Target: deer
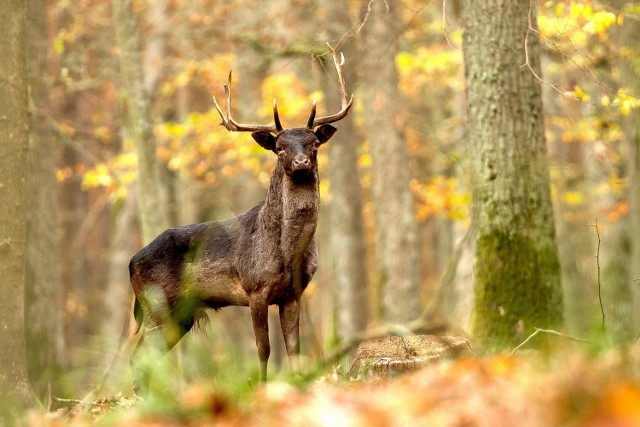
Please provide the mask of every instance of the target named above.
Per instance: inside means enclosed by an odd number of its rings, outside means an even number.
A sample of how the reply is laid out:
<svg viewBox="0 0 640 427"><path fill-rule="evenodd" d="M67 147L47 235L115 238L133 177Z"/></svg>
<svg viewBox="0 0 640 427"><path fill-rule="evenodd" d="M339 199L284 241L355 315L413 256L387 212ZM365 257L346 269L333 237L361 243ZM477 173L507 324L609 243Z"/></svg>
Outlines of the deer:
<svg viewBox="0 0 640 427"><path fill-rule="evenodd" d="M268 306L277 304L286 351L292 371L297 372L300 347L299 325L301 298L318 267L318 256L314 236L318 219L319 201L317 150L332 137L337 129L331 125L347 115L353 103L353 94L348 101L343 74L344 56L340 55L327 42L337 73L341 102L340 112L316 118L316 100L312 102L310 115L305 127L284 129L281 123L275 97L273 103L273 125L241 124L231 116L231 72L225 85L226 113L222 109L214 95L213 102L225 128L230 132L250 132L255 142L278 157L271 177L265 200L247 211L233 218L171 228L163 232L131 258L129 265L130 278L135 298L134 315L141 337L130 357L136 389L146 389L153 366L141 364L143 349L148 344L156 350L156 360L171 350L184 335L206 318L205 309L218 309L228 306L247 306L250 312L259 362L259 380L265 383L270 349L268 322Z"/></svg>

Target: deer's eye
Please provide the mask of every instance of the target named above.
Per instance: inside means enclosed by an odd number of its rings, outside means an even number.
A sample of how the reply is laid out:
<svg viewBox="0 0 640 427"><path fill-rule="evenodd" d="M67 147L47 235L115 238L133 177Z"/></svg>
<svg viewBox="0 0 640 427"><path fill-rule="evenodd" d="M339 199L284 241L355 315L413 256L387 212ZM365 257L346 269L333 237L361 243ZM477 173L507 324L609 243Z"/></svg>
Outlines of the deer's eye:
<svg viewBox="0 0 640 427"><path fill-rule="evenodd" d="M277 146L276 148L276 152L279 154L284 152L285 149L284 146Z"/></svg>

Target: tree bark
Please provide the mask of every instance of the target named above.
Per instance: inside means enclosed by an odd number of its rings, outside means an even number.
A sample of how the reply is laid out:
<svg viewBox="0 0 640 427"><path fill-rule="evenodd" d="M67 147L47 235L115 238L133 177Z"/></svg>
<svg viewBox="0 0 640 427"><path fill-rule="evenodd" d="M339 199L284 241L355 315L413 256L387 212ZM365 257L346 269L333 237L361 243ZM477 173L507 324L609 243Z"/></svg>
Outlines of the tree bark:
<svg viewBox="0 0 640 427"><path fill-rule="evenodd" d="M141 115L147 123L141 126L145 135L141 141L135 141L137 150L144 150L145 163L140 162L140 188L142 188L142 175L148 175L148 170L143 173L142 167L156 169L157 175L154 179L155 196L160 200L153 203L162 204L159 218L150 218L155 222L146 227L148 233L142 237L147 243L170 224L166 190L169 177L163 173L156 160L154 139L148 139L153 126L151 115L152 98L163 77L163 67L167 51L166 40L166 32L168 27L167 0L159 0L149 4L145 14L145 21L147 41L143 52L137 29L136 22L129 17L127 23L121 23L119 44L137 49L137 55L130 51L126 57L121 57L121 68L129 100L136 100L140 110L129 119ZM132 294L129 279L129 273L126 267L138 244L135 231L138 211L140 211L143 224L149 221L149 212L142 211L143 205L140 199L139 189L129 188L129 194L126 200L111 208L113 229L108 256L107 287L105 291L106 301L103 305L103 318L109 320L102 325L102 366L108 367L118 347L129 320L130 300ZM120 4L120 9L116 11L114 5L114 18L129 6ZM129 128L132 133L135 123L128 123ZM150 201L145 201L145 206L149 206ZM138 147L140 143L147 146ZM129 105L129 113L133 106Z"/></svg>
<svg viewBox="0 0 640 427"><path fill-rule="evenodd" d="M102 365L108 367L123 338L123 333L130 319L127 315L131 309L130 300L132 293L129 278L129 272L126 267L137 245L137 241L135 233L138 195L133 189L126 199L113 208L113 231L108 255L107 288L104 297L103 309L102 342L103 350Z"/></svg>
<svg viewBox="0 0 640 427"><path fill-rule="evenodd" d="M640 187L640 112L637 108L632 110L622 123L625 135L626 159L626 170L628 186L627 194L629 205L629 217L626 221L628 225L626 239L628 255L628 265L626 284L630 288L633 299L633 305L631 309L631 337L635 339L640 328L640 237ZM621 71L620 77L622 86L630 89L630 93L637 95L640 91L640 73L634 60L638 56L633 56L629 58L624 58L620 67ZM640 23L633 20L626 20L621 35L620 47L635 48L640 32Z"/></svg>
<svg viewBox="0 0 640 427"><path fill-rule="evenodd" d="M507 0L491 0L480 2L462 2L463 36L467 105L467 115L472 163L472 216L476 229L475 298L470 331L482 343L490 347L510 346L522 340L536 328L556 327L562 321L562 302L560 273L550 192L540 83L533 74L540 76L539 55L535 9L532 3Z"/></svg>
<svg viewBox="0 0 640 427"><path fill-rule="evenodd" d="M368 297L365 264L365 255L360 175L358 168L358 159L359 137L356 133L354 122L353 112L338 124L339 130L328 146L329 161L327 170L330 186L329 222L334 306L338 339L342 342L348 341L366 329L368 320ZM345 7L340 2L332 2L327 7L327 21L324 28L329 31L327 39L333 39L347 32L353 25ZM353 92L358 61L356 48L338 45L334 49L343 52L346 59L344 70L345 79L348 91ZM326 76L325 80L326 108L330 110L340 105L333 66L329 59L325 64Z"/></svg>
<svg viewBox="0 0 640 427"><path fill-rule="evenodd" d="M27 42L29 62L28 75L30 90L30 102L33 108L30 118L30 144L28 176L27 253L25 302L26 318L30 320L25 326L29 377L36 392L41 395L47 391L49 383L60 374L63 356L64 340L62 313L62 298L60 286L60 272L58 258L58 220L57 187L55 176L58 154L51 140L53 136L45 112L51 110L46 79L47 74L48 42L44 0L29 0L27 4L28 10Z"/></svg>
<svg viewBox="0 0 640 427"><path fill-rule="evenodd" d="M400 31L399 4L382 1L369 2L370 9L364 11L368 14L363 37L361 84L364 123L373 161L373 192L376 227L376 283L383 300L383 318L389 322L405 322L417 318L420 313L419 274L417 242L417 225L411 191L407 148L402 134L397 72L395 66L395 57L399 50L398 39Z"/></svg>
<svg viewBox="0 0 640 427"><path fill-rule="evenodd" d="M126 101L127 131L135 146L138 157L139 169L139 196L142 233L145 244L149 242L169 226L167 205L162 187L163 182L155 152L156 148L153 125L150 108L150 98L145 86L143 71L142 45L131 0L115 0L113 6L114 10L113 15L117 44L120 50L120 65Z"/></svg>
<svg viewBox="0 0 640 427"><path fill-rule="evenodd" d="M592 210L591 199L588 203L576 206L562 202L558 203L556 214L557 222L556 227L559 257L561 266L561 279L563 287L564 305L564 323L566 331L579 336L592 333L601 322L596 314L600 311L598 303L597 274L595 258L597 242L595 229L586 227L584 223L593 222L596 216L589 216L588 221L576 220ZM559 165L559 178L556 182L556 194L564 194L568 191L584 191L584 181L575 179L575 169L586 172L593 166L588 162L593 157L586 143L579 141L566 143L557 135L555 144L549 147L550 151L549 157ZM583 114L584 104L577 102L569 102L565 99L558 99L556 92L549 88L549 101L545 106L546 114L550 116L559 115L576 118ZM585 259L594 260L585 264ZM575 165L572 167L565 167L565 165Z"/></svg>
<svg viewBox="0 0 640 427"><path fill-rule="evenodd" d="M0 288L0 342L2 346L0 353L0 424L11 424L7 417L15 404L27 404L30 398L30 390L27 374L25 346L24 307L27 209L26 190L29 119L26 50L26 2L18 0L7 0L0 4L0 79L0 204L2 208L0 215L0 274L2 281Z"/></svg>

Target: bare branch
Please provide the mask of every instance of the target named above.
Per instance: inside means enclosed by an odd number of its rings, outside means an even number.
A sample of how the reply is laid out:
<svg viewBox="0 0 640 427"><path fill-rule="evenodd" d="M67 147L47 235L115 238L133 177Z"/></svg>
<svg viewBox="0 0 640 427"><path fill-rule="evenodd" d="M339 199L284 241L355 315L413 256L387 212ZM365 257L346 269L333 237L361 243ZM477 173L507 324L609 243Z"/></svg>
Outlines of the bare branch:
<svg viewBox="0 0 640 427"><path fill-rule="evenodd" d="M596 217L595 224L589 225L595 228L598 241L596 257L597 267L598 294L598 297L601 311L602 319L602 327L603 332L605 329L605 312L603 306L602 296L601 273L600 263L599 261L601 241L598 224L597 218Z"/></svg>
<svg viewBox="0 0 640 427"><path fill-rule="evenodd" d="M445 38L446 41L449 47L453 48L454 47L450 39L449 38L447 30L446 7L447 0L443 0L442 5L442 28Z"/></svg>
<svg viewBox="0 0 640 427"><path fill-rule="evenodd" d="M565 334L554 330L547 329L535 328L534 332L525 339L522 343L517 346L511 351L510 356L512 356L521 348L525 345L533 338L538 334L543 333L554 335L561 337L567 338L575 341L587 343L591 341L582 338L570 335Z"/></svg>
<svg viewBox="0 0 640 427"><path fill-rule="evenodd" d="M534 28L533 23L532 15L533 7L533 0L529 0L528 21L528 27L525 36L524 44L525 60L525 64L522 65L526 66L535 78L542 83L550 87L565 97L576 100L580 100L577 97L569 95L564 91L555 85L543 79L533 68L530 61L529 51L528 47L529 37L531 32L538 33Z"/></svg>

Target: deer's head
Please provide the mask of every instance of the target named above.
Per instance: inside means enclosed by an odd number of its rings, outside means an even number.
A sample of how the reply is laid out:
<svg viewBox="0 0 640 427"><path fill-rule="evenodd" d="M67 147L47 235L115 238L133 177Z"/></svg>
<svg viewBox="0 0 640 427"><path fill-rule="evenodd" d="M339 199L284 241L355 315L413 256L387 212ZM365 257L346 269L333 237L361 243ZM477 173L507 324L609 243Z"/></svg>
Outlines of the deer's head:
<svg viewBox="0 0 640 427"><path fill-rule="evenodd" d="M331 46L327 43L329 50L332 55L338 76L341 98L341 110L335 114L316 118L316 102L313 100L310 116L305 127L287 129L283 128L279 118L276 100L273 101L274 125L262 125L242 124L235 121L231 116L231 71L229 75L228 83L224 85L227 107L227 114L223 112L214 96L214 104L222 119L222 124L228 131L250 131L255 141L264 148L277 154L286 174L292 177L305 177L314 174L317 167L317 151L319 147L330 139L337 129L329 124L337 122L346 116L353 103L353 96L347 101L344 79L342 73L342 67L344 63L344 58L341 54L339 61L336 53Z"/></svg>

